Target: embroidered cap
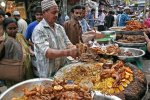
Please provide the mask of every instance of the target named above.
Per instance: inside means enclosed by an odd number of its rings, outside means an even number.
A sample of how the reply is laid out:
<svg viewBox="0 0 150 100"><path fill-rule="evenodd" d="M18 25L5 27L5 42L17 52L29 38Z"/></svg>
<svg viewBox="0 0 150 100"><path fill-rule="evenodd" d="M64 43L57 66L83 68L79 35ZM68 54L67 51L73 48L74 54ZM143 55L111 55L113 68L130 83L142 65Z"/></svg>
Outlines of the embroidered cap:
<svg viewBox="0 0 150 100"><path fill-rule="evenodd" d="M42 10L43 11L44 11L54 6L57 6L56 2L54 1L56 0L44 0L41 2Z"/></svg>

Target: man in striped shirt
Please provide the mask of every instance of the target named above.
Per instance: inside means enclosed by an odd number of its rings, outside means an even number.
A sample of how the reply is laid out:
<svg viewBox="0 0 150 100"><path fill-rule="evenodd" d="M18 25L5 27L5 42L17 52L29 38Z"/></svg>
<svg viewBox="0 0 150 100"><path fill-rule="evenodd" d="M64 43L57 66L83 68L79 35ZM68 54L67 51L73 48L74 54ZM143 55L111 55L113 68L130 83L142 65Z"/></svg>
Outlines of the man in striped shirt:
<svg viewBox="0 0 150 100"><path fill-rule="evenodd" d="M66 34L64 28L60 25L55 23L57 19L59 10L58 11L58 7L55 1L56 0L43 0L41 3L43 14L43 19L35 28L32 35L32 40L34 44L34 49L35 55L37 59L37 66L39 74L39 77L50 77L54 75L56 71L61 68L65 63L67 55L68 56L76 57L77 52L77 48L71 43Z"/></svg>

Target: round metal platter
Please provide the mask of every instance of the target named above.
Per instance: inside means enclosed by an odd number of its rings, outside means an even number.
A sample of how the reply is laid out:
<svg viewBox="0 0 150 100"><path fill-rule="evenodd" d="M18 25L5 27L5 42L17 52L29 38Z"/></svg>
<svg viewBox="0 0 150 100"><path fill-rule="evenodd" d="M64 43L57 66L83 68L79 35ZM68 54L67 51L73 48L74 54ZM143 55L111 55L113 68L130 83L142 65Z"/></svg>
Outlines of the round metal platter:
<svg viewBox="0 0 150 100"><path fill-rule="evenodd" d="M126 43L115 41L113 41L119 45L119 46L130 47L139 47L147 45L146 44L146 42L140 43Z"/></svg>
<svg viewBox="0 0 150 100"><path fill-rule="evenodd" d="M89 64L82 62L77 62L79 63L75 63L67 65L62 68L55 74L54 79L60 79L60 80L64 79L64 72L67 71L71 71L72 69L72 68L81 66L82 65L86 67L93 65L92 63L90 64ZM122 100L120 98L114 95L109 95L103 94L99 91L94 91L92 92L93 100L100 100L100 98L103 100Z"/></svg>
<svg viewBox="0 0 150 100"><path fill-rule="evenodd" d="M53 80L52 79L44 78L35 78L37 79L32 79L25 81L19 83L11 87L10 88L0 95L0 100L10 100L14 97L19 97L23 96L23 89L28 88L26 89L31 89L35 86L43 85L47 85L51 83Z"/></svg>
<svg viewBox="0 0 150 100"><path fill-rule="evenodd" d="M120 60L129 61L127 62L131 61L135 61L137 57L138 58L139 58L145 55L145 51L141 50L142 49L132 48L128 48L122 47L120 48L121 52L128 52L132 53L132 56L122 55L118 55L118 57Z"/></svg>

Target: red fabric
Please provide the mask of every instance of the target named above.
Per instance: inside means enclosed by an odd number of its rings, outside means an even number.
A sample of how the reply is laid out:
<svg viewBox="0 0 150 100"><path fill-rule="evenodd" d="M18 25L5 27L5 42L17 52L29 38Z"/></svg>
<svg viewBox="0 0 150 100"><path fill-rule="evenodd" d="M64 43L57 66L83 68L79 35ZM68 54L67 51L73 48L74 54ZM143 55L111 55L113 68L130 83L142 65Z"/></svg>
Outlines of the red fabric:
<svg viewBox="0 0 150 100"><path fill-rule="evenodd" d="M150 18L149 18L144 21L144 25L146 25L149 29L150 27Z"/></svg>

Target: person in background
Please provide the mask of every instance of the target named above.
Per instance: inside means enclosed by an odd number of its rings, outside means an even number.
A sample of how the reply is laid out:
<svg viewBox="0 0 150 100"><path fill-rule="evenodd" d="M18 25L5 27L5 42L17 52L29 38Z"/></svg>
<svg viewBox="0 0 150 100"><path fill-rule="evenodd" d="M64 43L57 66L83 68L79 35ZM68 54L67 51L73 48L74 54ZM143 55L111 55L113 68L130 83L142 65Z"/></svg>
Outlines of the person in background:
<svg viewBox="0 0 150 100"><path fill-rule="evenodd" d="M0 24L2 24L4 19L5 19L5 13L1 8L0 11Z"/></svg>
<svg viewBox="0 0 150 100"><path fill-rule="evenodd" d="M95 9L93 8L92 7L91 12L89 12L87 16L88 23L92 29L93 27L94 29L95 19Z"/></svg>
<svg viewBox="0 0 150 100"><path fill-rule="evenodd" d="M25 36L26 40L28 40L30 47L31 59L33 67L33 69L35 76L38 76L37 67L36 62L37 64L34 52L34 45L31 38L32 38L32 34L34 29L43 18L42 10L41 6L37 6L35 9L34 13L35 15L36 20L28 25Z"/></svg>
<svg viewBox="0 0 150 100"><path fill-rule="evenodd" d="M147 32L144 32L144 36L147 43L146 47L147 46L145 53L145 56L144 57L149 59L150 51L150 37L147 35L150 35L149 32L150 34L150 28L144 30Z"/></svg>
<svg viewBox="0 0 150 100"><path fill-rule="evenodd" d="M104 31L105 29L104 25L105 19L105 15L101 9L99 9L98 21L99 21L98 27L98 31Z"/></svg>
<svg viewBox="0 0 150 100"><path fill-rule="evenodd" d="M82 35L81 37L82 33L82 29L79 23L79 21L81 18L82 10L82 6L78 5L76 5L72 7L71 12L71 19L65 22L64 24L64 28L68 37L73 44L76 45L78 43L82 42L82 37L81 39Z"/></svg>
<svg viewBox="0 0 150 100"><path fill-rule="evenodd" d="M2 59L3 58L5 54L5 50L4 43L6 39L7 35L4 30L3 24L0 24L0 59Z"/></svg>
<svg viewBox="0 0 150 100"><path fill-rule="evenodd" d="M28 79L33 78L33 72L31 66L31 60L30 56L29 47L28 43L24 37L23 34L21 34L17 32L18 26L18 25L15 19L10 18L6 18L4 21L4 29L7 35L12 38L16 40L17 41L16 43L20 45L17 47L22 49L21 53L22 52L23 54L22 55L23 57L19 59L22 59L23 61L24 66L25 70L25 79ZM18 52L19 53L18 51L16 54L16 56ZM8 55L9 56L12 54Z"/></svg>
<svg viewBox="0 0 150 100"><path fill-rule="evenodd" d="M16 20L18 25L18 33L20 33L24 35L25 37L25 33L27 28L27 22L23 19L21 18L20 13L19 11L15 11L13 12L13 16Z"/></svg>
<svg viewBox="0 0 150 100"><path fill-rule="evenodd" d="M118 25L120 21L121 16L123 12L124 11L120 11L116 12L119 13L117 15L116 24L118 27Z"/></svg>
<svg viewBox="0 0 150 100"><path fill-rule="evenodd" d="M67 14L59 13L57 23L63 26L65 21L66 21L70 19L68 15Z"/></svg>
<svg viewBox="0 0 150 100"><path fill-rule="evenodd" d="M45 78L53 76L66 62L66 57L69 56L73 57L75 58L77 54L77 50L76 46L73 45L68 38L63 27L60 25L55 23L57 19L59 11L58 6L55 1L56 0L43 0L42 2L41 0L41 4L43 15L43 20L39 22L39 23L35 28L32 35L32 40L34 44L34 50L37 61L37 65L39 76L40 78L45 77Z"/></svg>
<svg viewBox="0 0 150 100"><path fill-rule="evenodd" d="M112 14L114 17L114 21L113 26L117 26L117 16L115 12L113 10Z"/></svg>
<svg viewBox="0 0 150 100"><path fill-rule="evenodd" d="M130 12L130 8L129 7L125 7L124 9L124 13L120 15L119 19L118 20L118 26L125 26L126 25L126 21L132 20L131 19L129 16Z"/></svg>
<svg viewBox="0 0 150 100"><path fill-rule="evenodd" d="M103 35L99 32L91 28L90 27L85 19L86 14L86 10L84 6L82 6L82 9L81 20L79 20L79 23L82 29L82 39L84 43L86 43L92 40L98 35L100 36L98 37L103 37ZM99 34L96 34L97 33Z"/></svg>
<svg viewBox="0 0 150 100"><path fill-rule="evenodd" d="M150 18L150 9L148 8L146 8L146 12L145 19L146 19Z"/></svg>
<svg viewBox="0 0 150 100"><path fill-rule="evenodd" d="M7 18L11 18L11 13L9 12L6 13Z"/></svg>
<svg viewBox="0 0 150 100"><path fill-rule="evenodd" d="M86 14L86 10L85 6L81 6L82 8L81 20L79 20L79 24L81 25L82 31L84 33L88 31L91 31L92 30L88 23L87 22L85 18Z"/></svg>
<svg viewBox="0 0 150 100"><path fill-rule="evenodd" d="M14 60L18 60L22 61L23 55L22 51L21 46L15 39L8 36L6 32L8 29L8 27L6 30L5 23L4 21L3 24L0 24L0 50L1 48L0 54L1 52L1 57L0 59L5 59ZM15 84L16 84L16 82L12 80L13 81L7 80L0 80L0 86L4 86L9 87Z"/></svg>
<svg viewBox="0 0 150 100"><path fill-rule="evenodd" d="M103 10L103 12L105 15L106 17L108 14L109 13L105 10Z"/></svg>
<svg viewBox="0 0 150 100"><path fill-rule="evenodd" d="M105 17L105 23L106 29L108 29L113 26L114 22L114 20L113 11L109 11L108 15Z"/></svg>
<svg viewBox="0 0 150 100"><path fill-rule="evenodd" d="M43 18L42 10L41 6L37 6L35 9L35 12L34 10L36 20L28 25L25 35L25 37L29 42L30 45L33 51L33 47L32 38L31 40L32 34L34 29ZM34 53L35 52L31 51L31 54L34 55Z"/></svg>

